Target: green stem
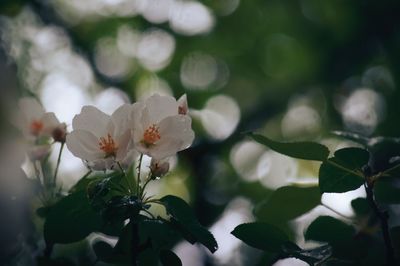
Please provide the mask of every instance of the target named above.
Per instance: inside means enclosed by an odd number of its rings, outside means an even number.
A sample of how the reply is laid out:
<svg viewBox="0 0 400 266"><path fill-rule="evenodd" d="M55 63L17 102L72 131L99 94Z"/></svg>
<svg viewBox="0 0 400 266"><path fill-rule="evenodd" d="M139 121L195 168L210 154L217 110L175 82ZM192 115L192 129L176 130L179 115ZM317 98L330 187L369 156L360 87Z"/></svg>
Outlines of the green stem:
<svg viewBox="0 0 400 266"><path fill-rule="evenodd" d="M141 193L140 180L142 179L140 178L141 172L141 167L143 156L143 154L140 154L138 167L137 168L138 172L137 173L137 196L139 197Z"/></svg>
<svg viewBox="0 0 400 266"><path fill-rule="evenodd" d="M120 163L121 162L117 162L117 164L119 168L123 174L126 179L128 186L128 191L131 195L132 194L133 188L132 189L131 184L127 175L125 171Z"/></svg>
<svg viewBox="0 0 400 266"><path fill-rule="evenodd" d="M143 194L145 189L148 184L152 179L151 180L151 175L150 172L141 190L141 192L140 197L142 201L143 199Z"/></svg>
<svg viewBox="0 0 400 266"><path fill-rule="evenodd" d="M53 179L52 184L55 188L56 184L56 182L59 168L61 160L61 157L65 143L63 142L61 145L59 152L59 153L56 166L54 175Z"/></svg>
<svg viewBox="0 0 400 266"><path fill-rule="evenodd" d="M366 189L367 199L380 222L383 237L385 245L386 251L386 255L387 265L396 265L396 260L394 254L394 250L389 230L388 220L389 218L387 211L384 211L380 210L375 200L374 196L373 187L367 183L364 183L365 191Z"/></svg>

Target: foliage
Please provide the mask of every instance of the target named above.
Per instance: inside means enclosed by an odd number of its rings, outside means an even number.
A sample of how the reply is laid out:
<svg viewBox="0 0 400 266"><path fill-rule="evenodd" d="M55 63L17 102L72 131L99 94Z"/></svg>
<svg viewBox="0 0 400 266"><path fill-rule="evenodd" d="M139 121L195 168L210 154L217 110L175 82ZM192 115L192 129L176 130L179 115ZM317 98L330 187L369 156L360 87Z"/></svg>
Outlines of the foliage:
<svg viewBox="0 0 400 266"><path fill-rule="evenodd" d="M250 224L243 224L236 227L232 234L251 246L266 251L275 253L277 258L294 257L298 258L312 265L320 265L324 263L328 265L344 265L348 263L356 265L375 265L373 263L384 263L379 246L382 239L386 250L386 263L394 266L399 259L395 252L397 245L397 228L389 229L387 212L381 209L380 204L397 204L399 192L396 186L399 164L388 163L389 167L378 172L371 171L372 167L377 165L376 161L383 161L369 144L364 148L343 148L336 151L331 158L317 155L327 148L317 143L299 142L285 143L272 141L260 135L250 134L250 136L260 143L288 156L304 159L322 160L319 171L319 191L315 191L315 188L287 187L279 188L263 203L256 209L257 219L270 223L259 222ZM283 224L309 211L321 203L320 198L322 193L343 193L356 189L362 186L366 189L367 199L361 198L353 200L351 204L356 214L354 218L343 217L345 222L329 216L321 216L312 222L304 234L305 239L317 241L324 244L310 251L304 251L291 242L289 236L278 227L288 230ZM370 232L378 219L381 230L375 233ZM391 139L379 138L380 143L394 141ZM355 138L353 134L340 133L341 136ZM376 148L376 141L366 139L365 144L373 143ZM363 221L367 221L367 224L358 224ZM310 155L305 155L310 150Z"/></svg>

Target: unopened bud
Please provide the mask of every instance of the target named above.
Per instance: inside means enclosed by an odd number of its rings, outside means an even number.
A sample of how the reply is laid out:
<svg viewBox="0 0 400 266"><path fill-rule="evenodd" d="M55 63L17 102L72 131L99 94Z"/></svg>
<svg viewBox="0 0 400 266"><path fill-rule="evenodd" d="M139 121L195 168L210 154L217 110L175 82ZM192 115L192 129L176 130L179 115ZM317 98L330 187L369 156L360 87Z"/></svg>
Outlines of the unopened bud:
<svg viewBox="0 0 400 266"><path fill-rule="evenodd" d="M169 169L170 166L168 161L151 159L150 168L152 176L155 177L161 177L168 173Z"/></svg>
<svg viewBox="0 0 400 266"><path fill-rule="evenodd" d="M187 115L188 113L188 106L187 97L185 93L184 95L183 95L179 98L177 102L178 102L179 107L178 108L178 113L182 115Z"/></svg>
<svg viewBox="0 0 400 266"><path fill-rule="evenodd" d="M67 132L65 123L63 123L53 129L52 134L52 138L53 136L54 141L62 143L65 143L66 139Z"/></svg>

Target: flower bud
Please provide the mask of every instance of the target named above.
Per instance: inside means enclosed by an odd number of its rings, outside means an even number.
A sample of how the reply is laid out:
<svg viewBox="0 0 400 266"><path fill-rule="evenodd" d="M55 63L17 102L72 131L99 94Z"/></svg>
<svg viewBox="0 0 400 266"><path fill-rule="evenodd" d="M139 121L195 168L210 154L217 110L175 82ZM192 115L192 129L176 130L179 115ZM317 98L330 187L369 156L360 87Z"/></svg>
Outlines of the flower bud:
<svg viewBox="0 0 400 266"><path fill-rule="evenodd" d="M53 129L51 133L52 137L56 142L65 143L66 139L67 132L66 128L66 124L65 123L61 123Z"/></svg>
<svg viewBox="0 0 400 266"><path fill-rule="evenodd" d="M150 170L153 178L154 177L161 177L168 173L169 169L170 166L168 161L164 160L157 160L152 158L150 165Z"/></svg>

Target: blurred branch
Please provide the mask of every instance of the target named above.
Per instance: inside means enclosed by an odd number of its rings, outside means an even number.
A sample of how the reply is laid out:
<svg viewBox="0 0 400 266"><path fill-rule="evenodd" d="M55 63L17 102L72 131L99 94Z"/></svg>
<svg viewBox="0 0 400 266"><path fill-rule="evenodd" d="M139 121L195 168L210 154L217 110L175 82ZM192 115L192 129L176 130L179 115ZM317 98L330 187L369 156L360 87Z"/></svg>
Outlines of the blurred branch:
<svg viewBox="0 0 400 266"><path fill-rule="evenodd" d="M71 30L70 26L59 16L55 10L49 3L50 1L35 0L31 0L29 4L31 8L38 16L45 25L53 25L62 28L66 33L69 37L75 52L86 58L92 69L96 79L106 87L114 87L119 85L119 82L106 77L100 73L97 69L92 55L92 51L85 49L85 45L77 38L77 34Z"/></svg>

